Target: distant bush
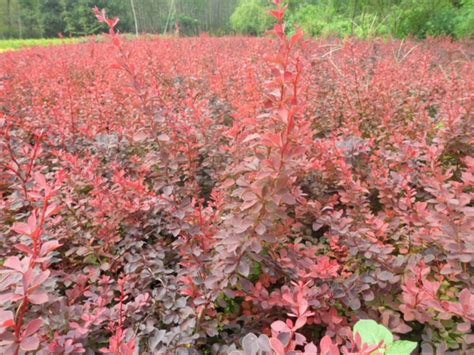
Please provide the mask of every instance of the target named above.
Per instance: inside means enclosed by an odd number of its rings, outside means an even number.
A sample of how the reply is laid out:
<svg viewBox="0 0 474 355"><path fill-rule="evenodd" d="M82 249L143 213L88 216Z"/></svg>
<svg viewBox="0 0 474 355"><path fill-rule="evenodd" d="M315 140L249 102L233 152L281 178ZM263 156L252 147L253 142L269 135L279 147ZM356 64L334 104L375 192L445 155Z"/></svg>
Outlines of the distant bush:
<svg viewBox="0 0 474 355"><path fill-rule="evenodd" d="M262 2L258 0L242 0L234 12L231 17L232 28L238 33L250 35L261 35L272 26L272 19Z"/></svg>
<svg viewBox="0 0 474 355"><path fill-rule="evenodd" d="M340 34L349 33L351 25L349 21L338 14L333 6L311 5L305 5L297 10L292 17L293 21L302 27L305 32L313 36L326 36L336 34Z"/></svg>
<svg viewBox="0 0 474 355"><path fill-rule="evenodd" d="M192 17L184 15L179 15L177 19L179 21L180 31L181 34L187 36L191 36L196 35L199 33L199 29L200 21Z"/></svg>
<svg viewBox="0 0 474 355"><path fill-rule="evenodd" d="M424 0L403 0L394 5L394 2L375 5L367 1L356 1L322 0L315 3L301 1L291 9L291 21L300 25L305 32L313 36L319 36L326 37L335 35L341 37L352 35L361 38L390 35L399 38L410 36L421 38L432 36L446 35L459 38L472 35L474 27L474 0L461 1L456 3L448 0L441 0L436 2Z"/></svg>
<svg viewBox="0 0 474 355"><path fill-rule="evenodd" d="M403 8L395 9L400 19L398 27L391 30L398 37L404 37L410 35L420 38L424 38L428 35L454 35L454 24L456 17L456 10L451 3L445 2L439 2L434 5L426 1L420 1L412 6Z"/></svg>
<svg viewBox="0 0 474 355"><path fill-rule="evenodd" d="M463 0L462 3L462 8L459 9L454 28L455 34L457 37L461 37L472 36L474 32L474 0Z"/></svg>

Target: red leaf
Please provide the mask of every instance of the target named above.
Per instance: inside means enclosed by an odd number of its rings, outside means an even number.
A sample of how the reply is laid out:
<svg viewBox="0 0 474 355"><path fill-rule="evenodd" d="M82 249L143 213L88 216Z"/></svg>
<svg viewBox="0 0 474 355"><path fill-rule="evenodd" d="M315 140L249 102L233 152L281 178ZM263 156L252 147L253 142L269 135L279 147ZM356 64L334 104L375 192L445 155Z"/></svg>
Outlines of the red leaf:
<svg viewBox="0 0 474 355"><path fill-rule="evenodd" d="M274 350L277 355L285 355L286 353L284 346L279 340L275 338L271 338L270 341L272 349Z"/></svg>
<svg viewBox="0 0 474 355"><path fill-rule="evenodd" d="M35 336L28 337L22 340L20 344L21 349L25 351L34 351L38 349L40 343L39 340L38 336L35 335Z"/></svg>
<svg viewBox="0 0 474 355"><path fill-rule="evenodd" d="M99 21L100 22L105 22L105 10L99 10L99 9L96 5L93 9L93 11L95 15Z"/></svg>
<svg viewBox="0 0 474 355"><path fill-rule="evenodd" d="M119 37L114 35L113 40L113 44L117 47L121 47L121 43Z"/></svg>
<svg viewBox="0 0 474 355"><path fill-rule="evenodd" d="M119 18L117 17L113 18L115 19L106 19L107 24L110 28L114 28L119 22Z"/></svg>
<svg viewBox="0 0 474 355"><path fill-rule="evenodd" d="M12 318L12 320L8 320L5 322L4 322L2 326L5 328L14 327L15 327L15 322Z"/></svg>
<svg viewBox="0 0 474 355"><path fill-rule="evenodd" d="M289 111L285 109L280 109L278 112L278 114L282 122L286 124L288 123ZM286 76L286 73L285 74ZM291 76L291 73L290 74Z"/></svg>
<svg viewBox="0 0 474 355"><path fill-rule="evenodd" d="M299 317L296 322L294 328L293 326L293 331L295 331L301 328L306 324L307 320L307 318L305 317Z"/></svg>
<svg viewBox="0 0 474 355"><path fill-rule="evenodd" d="M132 138L134 142L142 142L149 138L149 136L146 132L140 131L136 133L135 133Z"/></svg>
<svg viewBox="0 0 474 355"><path fill-rule="evenodd" d="M62 208L61 206L57 206L56 204L51 204L47 209L45 213L45 218L49 218L49 217L54 215L59 212Z"/></svg>
<svg viewBox="0 0 474 355"><path fill-rule="evenodd" d="M334 345L330 337L328 336L324 336L321 341L320 344L321 355L339 355L339 351L336 345Z"/></svg>
<svg viewBox="0 0 474 355"><path fill-rule="evenodd" d="M19 294L11 293L7 293L5 294L0 294L0 304L2 304L6 302L14 302L19 300L23 298L23 296Z"/></svg>
<svg viewBox="0 0 474 355"><path fill-rule="evenodd" d="M282 12L278 10L271 10L270 13L271 15L279 20L283 17L282 14Z"/></svg>
<svg viewBox="0 0 474 355"><path fill-rule="evenodd" d="M296 33L292 36L291 41L290 41L292 46L296 44L300 41L304 34L302 30L300 29L298 29Z"/></svg>
<svg viewBox="0 0 474 355"><path fill-rule="evenodd" d="M24 333L23 337L28 337L32 335L38 331L41 327L43 325L43 321L40 319L35 319L31 321L30 321L26 327Z"/></svg>
<svg viewBox="0 0 474 355"><path fill-rule="evenodd" d="M50 270L46 270L46 271L39 273L41 274L36 275L33 282L31 287L35 287L36 288L44 283L48 278L51 272Z"/></svg>
<svg viewBox="0 0 474 355"><path fill-rule="evenodd" d="M307 344L304 349L304 355L312 355L317 354L317 347L312 342L308 344Z"/></svg>
<svg viewBox="0 0 474 355"><path fill-rule="evenodd" d="M161 142L168 142L170 141L170 137L166 134L161 134L158 136L158 140Z"/></svg>
<svg viewBox="0 0 474 355"><path fill-rule="evenodd" d="M48 302L48 296L46 293L42 292L37 292L30 294L28 297L31 303L38 305L44 304L44 303Z"/></svg>
<svg viewBox="0 0 474 355"><path fill-rule="evenodd" d="M15 248L27 254L27 255L31 255L33 254L33 250L28 246L24 244L20 243L15 245Z"/></svg>
<svg viewBox="0 0 474 355"><path fill-rule="evenodd" d="M471 323L467 322L463 323L461 323L457 325L457 330L461 332L466 333L470 331L471 327Z"/></svg>
<svg viewBox="0 0 474 355"><path fill-rule="evenodd" d="M467 288L464 288L460 293L459 299L462 306L465 310L466 311L470 308L472 308L474 311L474 297L471 293Z"/></svg>
<svg viewBox="0 0 474 355"><path fill-rule="evenodd" d="M298 307L298 311L300 315L304 314L308 308L308 302L304 299L302 299L299 303Z"/></svg>
<svg viewBox="0 0 474 355"><path fill-rule="evenodd" d="M276 331L277 332L290 332L291 330L285 322L279 320L274 322L271 325L272 330Z"/></svg>
<svg viewBox="0 0 474 355"><path fill-rule="evenodd" d="M15 256L11 256L13 257L6 258L8 259L5 261L3 266L14 270L22 273L26 271L26 270L23 269L23 266L19 258Z"/></svg>
<svg viewBox="0 0 474 355"><path fill-rule="evenodd" d="M0 327L7 327L10 325L14 318L13 312L9 311L4 311L0 310Z"/></svg>
<svg viewBox="0 0 474 355"><path fill-rule="evenodd" d="M31 229L29 224L23 223L24 222L20 222L14 224L11 229L16 232L16 233L30 236L33 233L34 229Z"/></svg>
<svg viewBox="0 0 474 355"><path fill-rule="evenodd" d="M260 134L256 133L252 134L251 134L246 137L246 138L241 142L246 143L250 141L255 139L260 138Z"/></svg>
<svg viewBox="0 0 474 355"><path fill-rule="evenodd" d="M47 183L46 179L43 174L39 173L35 173L34 175L34 179L37 184L42 188L44 189L48 189L49 187Z"/></svg>
<svg viewBox="0 0 474 355"><path fill-rule="evenodd" d="M40 253L41 256L44 256L55 250L61 246L61 244L56 240L52 240L54 241L49 241L45 243L41 246Z"/></svg>

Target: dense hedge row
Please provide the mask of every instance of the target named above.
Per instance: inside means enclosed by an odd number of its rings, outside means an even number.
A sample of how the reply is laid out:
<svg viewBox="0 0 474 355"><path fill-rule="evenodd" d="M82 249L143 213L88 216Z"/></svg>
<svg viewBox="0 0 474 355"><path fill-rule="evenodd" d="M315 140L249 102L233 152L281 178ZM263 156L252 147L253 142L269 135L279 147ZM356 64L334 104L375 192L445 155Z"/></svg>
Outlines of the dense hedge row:
<svg viewBox="0 0 474 355"><path fill-rule="evenodd" d="M280 22L274 29L276 40L249 38L144 39L127 42L113 33L116 22L98 11L96 16L111 27L112 43L88 43L5 53L0 56L1 97L0 138L0 306L0 344L2 354L32 351L62 354L99 351L116 354L227 353L238 348L249 354L269 346L278 354L299 352L333 354L351 351L362 355L375 351L350 330L359 319L372 319L390 329L396 337L417 342L425 355L448 349L466 354L474 341L470 327L474 320L473 279L473 126L472 118L473 66L468 54L471 45L444 41L305 41L299 32L291 39L284 36L283 8L273 12Z"/></svg>

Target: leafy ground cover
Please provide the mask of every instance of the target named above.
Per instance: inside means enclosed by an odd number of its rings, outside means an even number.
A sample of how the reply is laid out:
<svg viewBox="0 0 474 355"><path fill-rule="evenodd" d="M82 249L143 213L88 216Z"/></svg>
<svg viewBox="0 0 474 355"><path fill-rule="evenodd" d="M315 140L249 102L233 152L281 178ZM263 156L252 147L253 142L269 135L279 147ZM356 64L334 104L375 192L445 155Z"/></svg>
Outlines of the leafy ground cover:
<svg viewBox="0 0 474 355"><path fill-rule="evenodd" d="M473 87L472 44L433 39L421 42L401 41L306 41L300 32L286 38L283 21L285 10L276 0L274 38L159 38L125 41L113 31L117 21L96 10L97 18L110 26L110 42L92 42L4 53L0 57L0 197L0 345L2 354L143 353L168 354L341 354L410 354L414 344L424 354L449 352L468 354L474 341L471 328L474 317L473 272L473 196L474 176L472 102Z"/></svg>

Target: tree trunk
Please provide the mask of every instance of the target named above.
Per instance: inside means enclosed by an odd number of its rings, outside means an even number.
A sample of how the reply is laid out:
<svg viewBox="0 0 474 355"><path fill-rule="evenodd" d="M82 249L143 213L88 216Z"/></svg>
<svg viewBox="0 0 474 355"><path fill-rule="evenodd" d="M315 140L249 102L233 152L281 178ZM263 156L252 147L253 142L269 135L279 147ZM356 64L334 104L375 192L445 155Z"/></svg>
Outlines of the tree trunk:
<svg viewBox="0 0 474 355"><path fill-rule="evenodd" d="M176 17L176 4L174 0L171 0L169 4L169 11L165 26L163 33L164 34L166 34L167 33L169 24L174 10L174 14Z"/></svg>
<svg viewBox="0 0 474 355"><path fill-rule="evenodd" d="M6 7L7 25L8 37L12 36L11 35L11 0L7 0L6 3Z"/></svg>
<svg viewBox="0 0 474 355"><path fill-rule="evenodd" d="M136 13L134 0L130 0L130 2L132 10L134 21L135 29L135 33L138 38L139 33L137 17Z"/></svg>
<svg viewBox="0 0 474 355"><path fill-rule="evenodd" d="M356 15L357 8L358 2L358 0L354 0L353 11L351 22L351 35L355 34L354 33L354 23Z"/></svg>

